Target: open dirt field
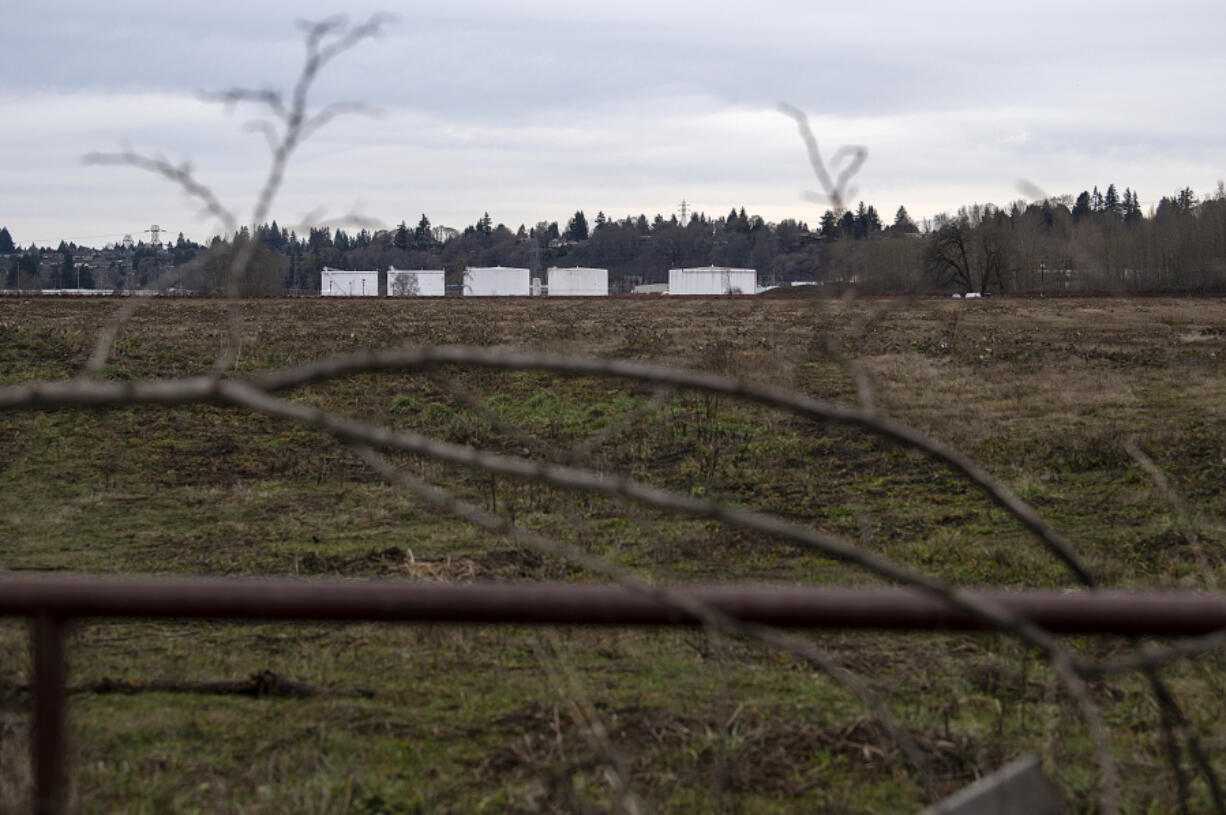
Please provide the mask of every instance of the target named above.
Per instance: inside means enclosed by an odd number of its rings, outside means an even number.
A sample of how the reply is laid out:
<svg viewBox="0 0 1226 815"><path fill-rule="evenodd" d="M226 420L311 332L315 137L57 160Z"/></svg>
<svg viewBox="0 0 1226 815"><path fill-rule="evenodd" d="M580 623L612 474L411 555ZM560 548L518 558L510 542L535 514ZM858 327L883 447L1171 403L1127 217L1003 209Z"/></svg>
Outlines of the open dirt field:
<svg viewBox="0 0 1226 815"><path fill-rule="evenodd" d="M858 698L828 676L760 646L693 633L419 626L90 622L75 626L69 644L75 804L80 812L914 812L1024 752L1036 752L1075 808L1092 810L1098 798L1093 740L1049 669L1024 648L1001 636L819 633L812 638L875 689L924 753L928 770L916 771ZM275 300L245 302L238 375L249 375L363 348L452 343L642 360L719 372L838 402L868 398L878 411L963 449L1042 512L1105 586L1219 588L1226 573L1226 300L1145 299L831 302L805 299ZM532 553L437 512L380 480L351 451L319 431L220 406L0 413L0 570L45 572L376 577L421 581L597 579L579 567ZM943 466L859 431L815 423L724 398L653 390L606 379L455 369L431 375L360 375L300 389L293 398L353 417L515 455L575 461L685 493L780 514L957 585L1072 588L1071 574L1016 523ZM848 565L717 524L401 456L403 467L487 509L659 581L866 585L880 582ZM1212 807L1210 788L1187 754L1173 773L1149 684L1137 675L1094 684L1122 769L1126 812L1174 811L1184 783L1194 812ZM76 376L117 304L100 300L0 300L0 378L4 384ZM122 330L103 376L114 381L205 372L229 341L224 303L162 299L145 304ZM23 624L0 620L0 812L21 808L26 786L27 648ZM1226 753L1221 656L1213 655L1163 671L1208 756ZM113 693L101 680L184 683L238 680L266 671L330 691L305 700L146 690ZM1070 641L1085 653L1110 653L1118 642ZM1141 464L1152 459L1164 483Z"/></svg>

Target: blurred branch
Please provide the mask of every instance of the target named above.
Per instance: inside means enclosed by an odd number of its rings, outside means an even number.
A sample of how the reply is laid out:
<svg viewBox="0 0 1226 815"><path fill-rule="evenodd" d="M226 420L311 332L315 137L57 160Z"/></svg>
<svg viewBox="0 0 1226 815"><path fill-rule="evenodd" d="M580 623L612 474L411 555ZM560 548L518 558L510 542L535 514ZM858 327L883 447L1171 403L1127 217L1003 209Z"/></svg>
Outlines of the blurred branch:
<svg viewBox="0 0 1226 815"><path fill-rule="evenodd" d="M1087 586L1096 585L1093 577L1063 538L1032 508L960 450L930 438L912 428L858 408L817 400L777 388L713 374L627 361L569 357L533 352L509 352L459 346L439 346L381 351L367 350L253 378L251 384L267 392L296 387L355 373L425 370L452 363L508 370L542 370L571 375L601 375L640 381L671 388L687 388L741 398L810 418L858 427L928 454L963 475L1027 528Z"/></svg>
<svg viewBox="0 0 1226 815"><path fill-rule="evenodd" d="M813 417L852 424L913 445L975 474L978 465L910 429L848 407L825 403L771 388L709 374L625 362L459 347L443 347L384 352L366 351L242 381L207 376L159 382L44 382L0 388L0 408L19 409L198 402L227 404L322 429L358 448L387 447L511 477L538 480L564 489L595 492L660 508L713 519L764 534L848 562L886 579L920 588L1000 631L1010 633L1045 655L1080 709L1098 748L1104 811L1114 811L1120 789L1108 732L1079 675L1094 675L1094 664L1073 657L1050 635L1026 619L933 578L909 570L826 533L791 523L775 515L728 507L712 501L584 469L507 456L353 420L300 403L277 398L267 391L362 372L397 370L427 370L445 364L463 363L496 368L551 370L558 373L614 375L670 387L688 387L750 399ZM394 480L454 512L464 509L475 523L479 518L454 497L429 490L403 475ZM510 523L491 515L483 522L511 534ZM773 634L758 632L754 636L765 642L783 644ZM583 559L582 565L603 569L600 559ZM366 453L367 462L378 470L378 459ZM1018 500L1003 491L996 500Z"/></svg>
<svg viewBox="0 0 1226 815"><path fill-rule="evenodd" d="M438 346L385 351L367 350L254 377L243 384L233 381L217 386L226 392L213 394L213 398L236 398L249 407L258 403L277 413L287 408L268 393L360 373L422 371L453 363L509 370L541 370L573 375L601 375L636 380L666 387L687 388L738 397L814 419L855 426L930 455L960 473L1024 525L1085 584L1092 587L1095 580L1073 552L1070 546L1029 506L968 456L907 426L858 408L822 401L769 386L707 373L625 361L563 356L531 352L511 352L461 346ZM29 409L79 405L81 398L97 404L145 400L145 393L158 402L174 391L173 380L146 391L140 383L132 383L126 391L109 390L104 383L34 383L0 388L0 407ZM478 452L436 441L427 443L450 448L444 458L454 456L457 463L489 466L468 457ZM529 461L527 470L507 464L510 476L541 477ZM296 420L318 421L317 417L297 415ZM363 430L359 440L368 441Z"/></svg>
<svg viewBox="0 0 1226 815"><path fill-rule="evenodd" d="M1199 574L1209 588L1217 589L1217 582L1213 571L1210 567L1196 529L1195 519L1182 495L1172 487L1168 479L1161 469L1131 438L1124 443L1125 451L1152 480L1165 499L1175 511L1177 520L1186 532L1189 546L1197 563Z"/></svg>
<svg viewBox="0 0 1226 815"><path fill-rule="evenodd" d="M810 641L766 626L744 623L699 600L645 582L632 572L580 549L523 528L504 518L475 506L398 468L384 456L367 446L358 444L353 446L361 459L386 480L401 487L437 510L445 512L492 533L507 537L521 546L580 565L589 571L609 578L628 588L641 592L688 613L713 630L744 637L793 654L839 682L864 703L895 739L914 768L926 774L926 765L919 747L909 735L897 725L880 695L875 693L856 675Z"/></svg>
<svg viewBox="0 0 1226 815"><path fill-rule="evenodd" d="M158 174L180 187L188 195L201 201L207 212L217 217L227 231L236 231L238 227L237 219L229 209L225 207L210 187L196 180L189 163L185 161L178 165L173 164L164 158L145 156L129 150L117 153L90 152L83 157L84 163L98 165L126 165Z"/></svg>
<svg viewBox="0 0 1226 815"><path fill-rule="evenodd" d="M861 169L867 158L867 148L860 145L843 145L836 150L830 161L831 168L836 169L837 177L833 179L823 159L815 136L812 131L807 115L803 110L781 102L779 109L798 123L798 128L814 173L822 187L822 193L805 192L804 198L819 203L828 203L837 214L845 210L847 201L854 195L856 189L848 187L849 182Z"/></svg>

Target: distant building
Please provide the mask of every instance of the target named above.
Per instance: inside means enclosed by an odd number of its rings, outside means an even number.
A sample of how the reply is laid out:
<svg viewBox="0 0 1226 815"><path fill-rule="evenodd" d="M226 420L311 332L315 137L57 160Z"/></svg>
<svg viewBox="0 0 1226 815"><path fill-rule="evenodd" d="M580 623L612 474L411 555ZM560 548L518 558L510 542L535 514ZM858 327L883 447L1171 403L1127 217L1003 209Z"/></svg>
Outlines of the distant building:
<svg viewBox="0 0 1226 815"><path fill-rule="evenodd" d="M641 284L633 287L631 294L639 294L662 295L668 293L668 284Z"/></svg>
<svg viewBox="0 0 1226 815"><path fill-rule="evenodd" d="M673 295L730 295L753 294L757 291L757 270L709 266L697 268L673 269L669 270L668 294Z"/></svg>
<svg viewBox="0 0 1226 815"><path fill-rule="evenodd" d="M352 271L332 269L325 266L321 271L321 296L364 296L379 297L378 272L373 270L369 271Z"/></svg>
<svg viewBox="0 0 1226 815"><path fill-rule="evenodd" d="M412 297L416 296L431 297L441 297L445 295L445 275L444 270L415 270L411 271L401 270L391 267L387 273L387 296L392 297Z"/></svg>
<svg viewBox="0 0 1226 815"><path fill-rule="evenodd" d="M523 268L499 267L472 267L465 269L463 277L463 295L468 296L529 296L531 292L530 270Z"/></svg>
<svg viewBox="0 0 1226 815"><path fill-rule="evenodd" d="M551 267L548 271L548 296L608 296L608 269L575 267L565 268Z"/></svg>

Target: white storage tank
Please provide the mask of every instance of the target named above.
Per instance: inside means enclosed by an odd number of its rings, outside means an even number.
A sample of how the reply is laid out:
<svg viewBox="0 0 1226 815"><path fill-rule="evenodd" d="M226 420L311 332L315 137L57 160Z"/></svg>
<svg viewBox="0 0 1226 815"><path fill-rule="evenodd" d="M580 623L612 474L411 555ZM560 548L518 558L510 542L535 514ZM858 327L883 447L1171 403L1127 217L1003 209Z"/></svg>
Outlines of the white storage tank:
<svg viewBox="0 0 1226 815"><path fill-rule="evenodd" d="M387 274L387 296L392 297L412 297L416 296L431 297L437 296L441 297L445 295L445 270L400 270L390 267Z"/></svg>
<svg viewBox="0 0 1226 815"><path fill-rule="evenodd" d="M668 293L672 295L729 295L754 294L757 290L757 281L756 270L710 266L698 268L670 269Z"/></svg>
<svg viewBox="0 0 1226 815"><path fill-rule="evenodd" d="M378 271L360 271L331 269L325 266L321 271L321 296L364 296L377 297L379 293L378 278Z"/></svg>
<svg viewBox="0 0 1226 815"><path fill-rule="evenodd" d="M463 283L463 295L468 296L529 296L531 292L530 285L530 271L525 268L499 267L471 267L464 270Z"/></svg>
<svg viewBox="0 0 1226 815"><path fill-rule="evenodd" d="M608 269L575 267L565 268L550 267L548 271L548 296L608 296Z"/></svg>

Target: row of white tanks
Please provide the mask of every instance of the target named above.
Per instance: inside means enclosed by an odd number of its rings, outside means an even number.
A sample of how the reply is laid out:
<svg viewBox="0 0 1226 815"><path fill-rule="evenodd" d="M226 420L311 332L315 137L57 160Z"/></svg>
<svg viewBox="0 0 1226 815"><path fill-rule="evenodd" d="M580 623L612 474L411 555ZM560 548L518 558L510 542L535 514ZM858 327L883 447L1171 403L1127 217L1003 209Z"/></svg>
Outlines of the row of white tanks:
<svg viewBox="0 0 1226 815"><path fill-rule="evenodd" d="M608 296L608 269L577 267L548 269L546 287L537 279L532 279L528 268L496 267L469 267L463 274L463 296L532 296L544 294L551 296ZM670 270L668 293L680 295L721 295L752 294L756 292L756 270L711 266L707 267ZM398 270L393 267L387 271L386 295L392 297L445 296L444 270ZM339 270L326 267L321 271L321 296L379 296L379 272Z"/></svg>

